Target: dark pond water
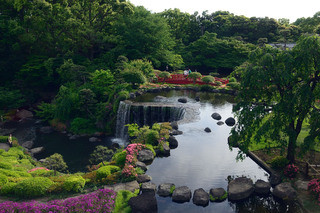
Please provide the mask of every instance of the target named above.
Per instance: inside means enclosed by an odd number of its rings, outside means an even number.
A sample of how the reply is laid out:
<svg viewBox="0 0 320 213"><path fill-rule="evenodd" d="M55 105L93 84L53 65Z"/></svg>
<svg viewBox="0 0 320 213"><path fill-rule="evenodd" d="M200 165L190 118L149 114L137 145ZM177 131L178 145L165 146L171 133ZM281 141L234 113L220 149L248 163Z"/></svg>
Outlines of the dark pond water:
<svg viewBox="0 0 320 213"><path fill-rule="evenodd" d="M111 138L105 138L100 142L93 142L95 143L89 142L89 137L81 137L75 140L69 140L69 137L65 134L55 132L48 134L42 134L38 133L35 143L35 147L41 146L45 146L45 151L35 156L38 160L39 159L45 158L55 153L58 153L62 155L68 167L69 172L87 171L86 167L89 163L90 154L92 153L96 146L100 145L107 146L111 146Z"/></svg>
<svg viewBox="0 0 320 213"><path fill-rule="evenodd" d="M231 127L226 125L218 126L216 120L212 119L211 114L215 112L219 113L222 117L222 121L232 116L232 107L234 100L232 96L218 94L198 93L187 91L172 91L167 93L149 94L139 98L135 101L148 102L160 99L155 97L160 95L168 98L159 100L162 102L170 102L175 103L179 97L188 97L188 101L187 106L198 110L198 114L196 113L185 121L181 121L179 125L179 130L183 131L183 135L175 136L179 143L178 149L171 150L171 156L164 158L156 158L149 167L147 172L152 178L152 182L158 185L162 183L173 183L177 186L188 186L192 192L196 189L201 188L208 192L211 188L222 187L227 190L228 177L235 178L233 177L244 176L251 178L254 182L259 179L267 180L269 175L253 161L249 157L242 161L236 161L238 149L234 148L230 150L227 144L227 138L229 135ZM288 205L274 200L271 196L263 198L255 196L243 202L233 203L226 201L219 203L211 203L206 207L200 207L193 204L192 200L187 203L180 204L172 202L170 198L164 198L157 196L159 212L259 212L298 212L300 211L296 205ZM207 134L204 130L207 126L213 131ZM200 97L201 102L194 101L196 96Z"/></svg>
<svg viewBox="0 0 320 213"><path fill-rule="evenodd" d="M171 91L171 92L152 94L146 94L137 98L135 102L147 102L158 101L172 103L177 103L178 98L183 97L188 97L187 109L184 120L179 122L179 130L183 131L183 134L176 137L179 143L179 147L171 151L171 156L164 158L156 158L152 164L148 166L147 174L152 176L152 182L158 185L162 183L173 183L177 186L188 186L193 192L195 189L202 188L208 192L211 188L222 187L227 189L228 179L240 176L244 176L252 178L254 182L259 179L268 180L268 174L248 157L243 161L236 161L236 157L238 149L229 150L227 143L227 139L231 128L226 125L218 126L216 121L211 118L212 112L218 112L222 117L222 121L232 116L232 106L235 99L231 96L218 94L198 93L187 91ZM158 213L184 212L188 213L201 212L255 212L259 213L270 212L292 212L296 213L301 212L297 205L293 204L288 205L277 201L271 196L262 198L263 197L254 196L244 202L232 203L227 200L219 203L211 203L206 207L200 207L193 204L192 200L187 203L180 204L172 202L170 197L166 198L157 196L158 206ZM44 146L47 150L40 155L36 156L38 159L46 157L54 153L59 153L63 155L64 159L69 167L69 172L85 171L88 164L89 156L97 145L101 145L110 146L112 138L105 138L102 142L96 143L90 143L87 137L83 137L75 140L69 140L65 134L55 133L50 134L37 134L36 146ZM207 126L213 131L207 134L204 130ZM196 96L200 96L201 102L194 101ZM154 98L159 95L167 97L159 99Z"/></svg>

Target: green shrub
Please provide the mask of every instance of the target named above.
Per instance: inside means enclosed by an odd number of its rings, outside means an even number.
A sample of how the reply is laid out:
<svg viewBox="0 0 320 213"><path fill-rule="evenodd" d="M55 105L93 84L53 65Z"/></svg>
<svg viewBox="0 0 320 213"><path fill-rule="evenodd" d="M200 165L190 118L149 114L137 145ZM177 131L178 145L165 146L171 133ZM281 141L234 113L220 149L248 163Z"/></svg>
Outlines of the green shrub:
<svg viewBox="0 0 320 213"><path fill-rule="evenodd" d="M83 177L79 176L71 176L69 177L65 180L65 181L63 185L63 188L67 191L72 192L70 191L77 192L78 192L82 190L85 184L85 179Z"/></svg>
<svg viewBox="0 0 320 213"><path fill-rule="evenodd" d="M159 133L158 131L152 130L148 130L146 136L146 144L150 144L154 146L158 145Z"/></svg>
<svg viewBox="0 0 320 213"><path fill-rule="evenodd" d="M4 174L0 174L0 188L8 182L8 180L7 176L3 175Z"/></svg>
<svg viewBox="0 0 320 213"><path fill-rule="evenodd" d="M209 75L215 77L219 76L219 73L215 72L210 72Z"/></svg>
<svg viewBox="0 0 320 213"><path fill-rule="evenodd" d="M156 156L156 153L152 145L150 144L145 144L146 147L145 148L150 150L151 152L152 150L153 155Z"/></svg>
<svg viewBox="0 0 320 213"><path fill-rule="evenodd" d="M7 183L0 188L0 194L3 195L13 195L15 190L15 188L17 184L12 182L9 182Z"/></svg>
<svg viewBox="0 0 320 213"><path fill-rule="evenodd" d="M0 168L10 170L14 169L13 168L11 164L4 162L0 162Z"/></svg>
<svg viewBox="0 0 320 213"><path fill-rule="evenodd" d="M172 128L169 122L165 122L160 124L161 129L165 129L172 130Z"/></svg>
<svg viewBox="0 0 320 213"><path fill-rule="evenodd" d="M20 197L29 198L41 196L46 194L47 190L54 184L54 182L48 178L44 177L37 177L33 178L29 178L17 183L14 190L15 194Z"/></svg>
<svg viewBox="0 0 320 213"><path fill-rule="evenodd" d="M34 177L49 177L54 176L54 170L50 170L48 171L44 169L38 169L29 173L30 174Z"/></svg>
<svg viewBox="0 0 320 213"><path fill-rule="evenodd" d="M0 174L2 174L8 177L17 177L15 178L21 177L19 173L17 172L19 171L14 171L10 170L0 169Z"/></svg>
<svg viewBox="0 0 320 213"><path fill-rule="evenodd" d="M16 171L17 175L18 173L20 177L31 177L33 176L25 171Z"/></svg>
<svg viewBox="0 0 320 213"><path fill-rule="evenodd" d="M158 131L159 132L161 128L160 124L156 123L154 123L152 127L152 130Z"/></svg>
<svg viewBox="0 0 320 213"><path fill-rule="evenodd" d="M273 158L270 163L271 167L275 169L282 169L289 163L288 159L287 159L283 156L278 156L274 158Z"/></svg>
<svg viewBox="0 0 320 213"><path fill-rule="evenodd" d="M146 174L144 173L146 172L139 167L136 167L135 170L138 175Z"/></svg>
<svg viewBox="0 0 320 213"><path fill-rule="evenodd" d="M214 82L214 77L210 76L204 76L203 78L202 76L202 81L206 83L210 83Z"/></svg>
<svg viewBox="0 0 320 213"><path fill-rule="evenodd" d="M122 167L120 168L124 167L126 159L127 152L124 150L121 152L119 152L115 154L114 155L112 159L112 161L115 161L115 164L120 167Z"/></svg>
<svg viewBox="0 0 320 213"><path fill-rule="evenodd" d="M7 151L9 152L3 153L3 156L12 156L16 157L19 160L25 158L27 158L22 149L22 147L12 147Z"/></svg>
<svg viewBox="0 0 320 213"><path fill-rule="evenodd" d="M0 155L6 151L4 149L0 149ZM0 135L0 137L1 137L1 136ZM1 142L0 141L0 143L1 143Z"/></svg>
<svg viewBox="0 0 320 213"><path fill-rule="evenodd" d="M71 125L70 130L75 134L90 134L95 132L96 130L94 124L94 122L90 120L84 118L76 117L71 123Z"/></svg>
<svg viewBox="0 0 320 213"><path fill-rule="evenodd" d="M236 78L235 77L231 77L230 79L229 77L229 83L233 82L237 82Z"/></svg>
<svg viewBox="0 0 320 213"><path fill-rule="evenodd" d="M240 83L238 82L230 82L226 85L233 89L237 90L240 89Z"/></svg>
<svg viewBox="0 0 320 213"><path fill-rule="evenodd" d="M97 171L96 176L97 174L97 179L100 179L105 178L111 174L121 170L118 166L107 165L109 166L104 166L99 168Z"/></svg>
<svg viewBox="0 0 320 213"><path fill-rule="evenodd" d="M136 194L126 190L121 190L117 192L117 196L115 202L115 206L113 212L116 213L130 213L132 211L130 206L128 204L129 199L138 195Z"/></svg>
<svg viewBox="0 0 320 213"><path fill-rule="evenodd" d="M218 81L213 82L218 86L221 86L222 84L222 82Z"/></svg>
<svg viewBox="0 0 320 213"><path fill-rule="evenodd" d="M209 85L201 85L200 87L200 91L206 92L209 91L214 88L213 86Z"/></svg>

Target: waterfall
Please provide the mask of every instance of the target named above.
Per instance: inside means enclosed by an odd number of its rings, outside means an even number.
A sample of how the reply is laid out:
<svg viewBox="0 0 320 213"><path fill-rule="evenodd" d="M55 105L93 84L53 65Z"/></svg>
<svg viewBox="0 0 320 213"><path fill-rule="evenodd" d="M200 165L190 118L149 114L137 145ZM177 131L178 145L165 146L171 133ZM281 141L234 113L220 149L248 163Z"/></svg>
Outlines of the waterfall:
<svg viewBox="0 0 320 213"><path fill-rule="evenodd" d="M130 113L131 104L126 103L122 101L119 103L119 107L117 113L116 130L116 137L119 138L125 139L127 138L126 129L125 125L129 123Z"/></svg>
<svg viewBox="0 0 320 213"><path fill-rule="evenodd" d="M127 129L124 125L131 123L136 123L140 126L146 125L151 126L155 123L162 122L169 122L181 120L184 116L185 112L185 108L180 105L169 104L149 102L147 103L135 103L128 101L121 101L118 110L117 114L116 131L116 137L121 138L126 140L128 138L127 133Z"/></svg>

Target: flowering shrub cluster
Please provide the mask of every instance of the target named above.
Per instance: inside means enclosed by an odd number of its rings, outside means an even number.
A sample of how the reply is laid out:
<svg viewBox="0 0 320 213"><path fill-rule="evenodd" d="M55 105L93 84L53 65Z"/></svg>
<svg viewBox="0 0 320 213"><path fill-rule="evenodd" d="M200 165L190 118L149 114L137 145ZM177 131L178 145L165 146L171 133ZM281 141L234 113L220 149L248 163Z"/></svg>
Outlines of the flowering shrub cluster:
<svg viewBox="0 0 320 213"><path fill-rule="evenodd" d="M28 173L38 170L44 169L42 170L50 171L50 170L44 167L37 167L35 168L34 168L28 171Z"/></svg>
<svg viewBox="0 0 320 213"><path fill-rule="evenodd" d="M69 212L77 212L108 213L113 211L116 194L114 191L107 189L101 189L97 191L89 194L83 195L76 197L63 200L56 200L45 203L40 203L35 201L27 202L20 202L22 203L17 202L7 201L0 204L0 212L3 213L21 212L26 213L56 212L66 213Z"/></svg>
<svg viewBox="0 0 320 213"><path fill-rule="evenodd" d="M312 179L308 184L308 189L311 190L312 193L314 193L317 199L318 203L319 206L320 204L320 185L319 181L320 183L319 179Z"/></svg>
<svg viewBox="0 0 320 213"><path fill-rule="evenodd" d="M125 177L137 176L137 174L134 168L135 165L137 161L137 158L139 151L146 147L144 146L146 145L140 144L134 143L136 144L131 144L127 146L126 151L127 152L125 165L122 171L122 175Z"/></svg>
<svg viewBox="0 0 320 213"><path fill-rule="evenodd" d="M286 166L284 171L284 175L290 178L291 179L295 178L299 171L299 168L293 164L290 164Z"/></svg>

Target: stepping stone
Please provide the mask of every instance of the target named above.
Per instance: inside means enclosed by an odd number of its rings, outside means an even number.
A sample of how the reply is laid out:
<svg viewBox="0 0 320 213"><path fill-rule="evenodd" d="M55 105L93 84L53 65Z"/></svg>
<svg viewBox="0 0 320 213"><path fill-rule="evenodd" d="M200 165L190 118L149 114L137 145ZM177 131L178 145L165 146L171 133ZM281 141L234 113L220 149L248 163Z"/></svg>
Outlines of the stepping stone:
<svg viewBox="0 0 320 213"><path fill-rule="evenodd" d="M209 195L208 193L203 190L205 189L199 188L201 189L197 189L194 191L193 198L193 203L196 205L203 206L207 206L209 203Z"/></svg>
<svg viewBox="0 0 320 213"><path fill-rule="evenodd" d="M192 194L191 195L191 190L186 186L183 186L176 188L173 193L172 196L172 201L179 203L189 202L191 198Z"/></svg>
<svg viewBox="0 0 320 213"><path fill-rule="evenodd" d="M171 183L162 183L164 184L160 184L158 187L157 193L159 196L166 197L172 195L173 191L172 189L174 189L175 185Z"/></svg>

